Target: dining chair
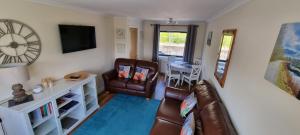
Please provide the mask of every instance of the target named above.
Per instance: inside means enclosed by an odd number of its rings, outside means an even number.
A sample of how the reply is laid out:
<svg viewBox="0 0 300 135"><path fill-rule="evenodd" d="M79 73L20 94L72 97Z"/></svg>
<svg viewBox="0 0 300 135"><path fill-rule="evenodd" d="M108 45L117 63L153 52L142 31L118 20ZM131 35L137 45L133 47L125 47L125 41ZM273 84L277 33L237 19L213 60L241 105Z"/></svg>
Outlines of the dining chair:
<svg viewBox="0 0 300 135"><path fill-rule="evenodd" d="M166 81L168 77L168 73L167 75L169 69L168 64L170 65L171 63L176 61L176 56L168 56L167 65L167 73L165 75L165 81Z"/></svg>
<svg viewBox="0 0 300 135"><path fill-rule="evenodd" d="M165 80L168 80L167 86L171 86L170 85L171 80L177 80L175 86L175 87L180 84L181 76L180 72L177 71L173 71L171 65L171 63L168 63L167 66L167 71Z"/></svg>
<svg viewBox="0 0 300 135"><path fill-rule="evenodd" d="M192 83L192 81L197 80L195 81L199 82L201 71L201 65L197 64L193 65L192 66L192 71L188 74L183 74L182 77L181 84L182 86L183 82L187 82L189 86L189 90L190 90Z"/></svg>
<svg viewBox="0 0 300 135"><path fill-rule="evenodd" d="M202 62L201 59L199 59L197 58L194 63L197 65L201 65Z"/></svg>

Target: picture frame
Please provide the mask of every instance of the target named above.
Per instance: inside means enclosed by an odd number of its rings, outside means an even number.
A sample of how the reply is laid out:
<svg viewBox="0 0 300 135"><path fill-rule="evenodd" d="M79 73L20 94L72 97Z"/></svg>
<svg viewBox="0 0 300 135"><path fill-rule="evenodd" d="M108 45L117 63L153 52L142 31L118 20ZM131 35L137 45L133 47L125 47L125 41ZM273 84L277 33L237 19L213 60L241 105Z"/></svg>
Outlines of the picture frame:
<svg viewBox="0 0 300 135"><path fill-rule="evenodd" d="M295 97L299 100L300 100L300 80L299 82L300 74L300 59L299 61L300 46L299 41L300 43L300 24L299 22L297 23L290 23L282 24L279 34L269 61L268 66L265 73L265 79L267 80L276 86L280 89Z"/></svg>
<svg viewBox="0 0 300 135"><path fill-rule="evenodd" d="M123 40L125 39L125 33L126 35L125 30L126 29L121 28L117 28L116 31L116 39Z"/></svg>
<svg viewBox="0 0 300 135"><path fill-rule="evenodd" d="M126 47L127 46L123 43L117 43L116 45L117 53L121 54L125 53Z"/></svg>
<svg viewBox="0 0 300 135"><path fill-rule="evenodd" d="M207 45L210 46L211 44L213 33L211 30L208 34L207 39Z"/></svg>

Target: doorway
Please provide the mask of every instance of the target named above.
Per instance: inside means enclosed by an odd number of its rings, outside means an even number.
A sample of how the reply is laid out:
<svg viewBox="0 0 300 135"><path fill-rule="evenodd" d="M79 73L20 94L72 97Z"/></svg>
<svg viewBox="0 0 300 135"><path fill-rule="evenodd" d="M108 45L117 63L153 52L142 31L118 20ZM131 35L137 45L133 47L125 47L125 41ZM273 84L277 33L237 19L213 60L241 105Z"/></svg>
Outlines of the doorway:
<svg viewBox="0 0 300 135"><path fill-rule="evenodd" d="M130 28L130 58L133 59L137 59L137 51L138 35L138 29L136 28Z"/></svg>

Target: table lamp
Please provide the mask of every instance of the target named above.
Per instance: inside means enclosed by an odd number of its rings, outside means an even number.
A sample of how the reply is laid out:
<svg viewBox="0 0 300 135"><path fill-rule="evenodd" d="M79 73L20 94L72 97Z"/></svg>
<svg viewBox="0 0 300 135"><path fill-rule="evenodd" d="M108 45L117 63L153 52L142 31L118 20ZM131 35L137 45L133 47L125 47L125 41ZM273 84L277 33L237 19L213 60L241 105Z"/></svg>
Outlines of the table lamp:
<svg viewBox="0 0 300 135"><path fill-rule="evenodd" d="M22 84L20 83L24 83L29 80L29 74L27 68L27 64L25 63L17 63L15 64L8 64L0 65L0 85L5 87L2 89L1 87L0 91L6 91L6 92L11 89L9 88L10 86L13 91L12 94L13 95L13 99L9 101L11 103L16 105L27 101L29 96L26 94Z"/></svg>

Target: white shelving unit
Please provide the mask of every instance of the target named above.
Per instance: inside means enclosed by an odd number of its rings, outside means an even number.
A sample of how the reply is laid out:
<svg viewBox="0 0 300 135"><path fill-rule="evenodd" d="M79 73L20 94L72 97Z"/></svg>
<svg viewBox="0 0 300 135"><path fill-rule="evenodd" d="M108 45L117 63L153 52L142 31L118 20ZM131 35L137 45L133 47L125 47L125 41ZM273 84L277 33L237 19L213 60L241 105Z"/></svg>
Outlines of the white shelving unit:
<svg viewBox="0 0 300 135"><path fill-rule="evenodd" d="M93 81L89 81L91 82L84 85L83 86L84 97L85 107L85 111L86 115L90 115L93 111L98 103L97 94L96 86L96 82L95 80Z"/></svg>
<svg viewBox="0 0 300 135"><path fill-rule="evenodd" d="M41 93L34 96L34 101L29 102L19 105L11 107L8 107L8 100L0 102L0 117L3 119L4 127L8 135L66 135L72 131L75 127L79 125L82 121L99 108L97 96L96 81L96 75L90 74L89 78L79 81L67 81L63 79L56 82L53 88L46 89Z"/></svg>

